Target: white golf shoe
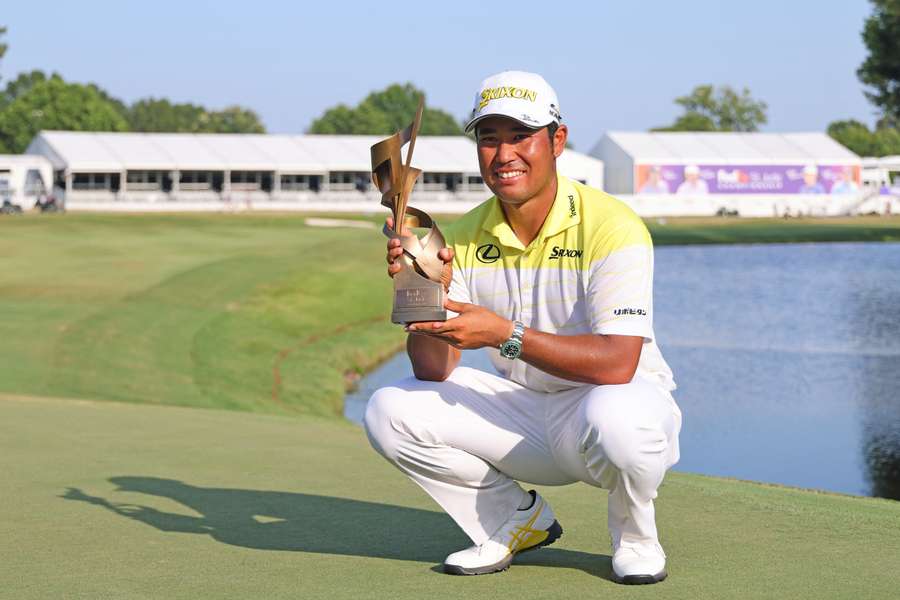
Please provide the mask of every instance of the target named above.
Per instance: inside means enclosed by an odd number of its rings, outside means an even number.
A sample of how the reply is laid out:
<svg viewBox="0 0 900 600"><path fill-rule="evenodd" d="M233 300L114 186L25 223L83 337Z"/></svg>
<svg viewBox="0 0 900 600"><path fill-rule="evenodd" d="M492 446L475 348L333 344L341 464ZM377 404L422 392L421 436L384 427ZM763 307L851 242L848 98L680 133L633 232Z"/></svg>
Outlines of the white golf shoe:
<svg viewBox="0 0 900 600"><path fill-rule="evenodd" d="M491 573L506 570L511 564L515 554L549 545L558 539L563 532L550 507L540 495L531 489L533 503L530 508L519 510L486 541L480 545L474 545L464 550L451 554L445 559L443 567L445 573L457 575L474 575Z"/></svg>
<svg viewBox="0 0 900 600"><path fill-rule="evenodd" d="M612 562L614 580L618 583L633 585L658 583L666 578L667 574L665 568L666 556L658 543L640 545L632 544L621 546L615 550Z"/></svg>

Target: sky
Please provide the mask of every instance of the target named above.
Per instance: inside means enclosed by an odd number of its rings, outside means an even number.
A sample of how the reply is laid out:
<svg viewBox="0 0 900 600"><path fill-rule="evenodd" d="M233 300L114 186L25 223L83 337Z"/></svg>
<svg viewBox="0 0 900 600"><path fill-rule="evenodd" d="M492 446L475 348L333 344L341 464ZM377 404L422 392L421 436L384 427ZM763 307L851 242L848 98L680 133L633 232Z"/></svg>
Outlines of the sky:
<svg viewBox="0 0 900 600"><path fill-rule="evenodd" d="M865 0L642 1L542 2L373 2L171 1L135 2L129 1L29 2L0 0L0 26L6 26L9 49L0 66L2 80L31 68L58 72L69 81L93 82L127 102L150 96L220 108L237 103L257 111L270 133L302 133L322 112L338 103L353 105L371 92L394 82L410 82L426 92L427 103L462 119L469 111L482 78L507 68L541 73L557 91L563 118L576 149L587 152L607 130L643 130L672 123L681 111L672 101L703 83L748 87L754 97L769 103L766 132L823 131L832 120L854 118L872 125L876 117L854 72L867 55L860 33L872 6Z"/></svg>

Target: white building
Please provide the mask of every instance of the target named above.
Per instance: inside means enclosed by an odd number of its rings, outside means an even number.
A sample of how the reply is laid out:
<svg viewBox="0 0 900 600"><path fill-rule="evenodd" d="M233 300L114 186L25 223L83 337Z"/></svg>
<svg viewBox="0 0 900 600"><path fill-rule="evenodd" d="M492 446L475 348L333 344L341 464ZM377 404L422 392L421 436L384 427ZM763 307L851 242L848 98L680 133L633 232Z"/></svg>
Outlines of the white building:
<svg viewBox="0 0 900 600"><path fill-rule="evenodd" d="M770 216L784 214L839 214L853 211L868 192L861 185L861 158L823 133L648 132L610 132L605 134L592 150L591 155L602 160L605 167L604 176L607 192L622 196L642 215L705 215L723 211L736 211L743 215Z"/></svg>
<svg viewBox="0 0 900 600"><path fill-rule="evenodd" d="M0 155L0 204L7 201L24 209L31 209L41 196L50 192L53 180L53 168L49 160L41 156L23 155Z"/></svg>
<svg viewBox="0 0 900 600"><path fill-rule="evenodd" d="M57 194L63 196L69 209L129 206L203 210L225 203L246 205L260 208L357 209L377 206L380 197L371 182L370 147L384 136L225 134L93 133L87 132L45 131L37 135L26 152L48 158L53 167ZM439 204L445 208L466 209L490 195L480 176L474 141L464 136L419 136L412 164L423 171L412 197L417 206ZM597 187L603 187L603 162L567 149L557 163L562 174Z"/></svg>

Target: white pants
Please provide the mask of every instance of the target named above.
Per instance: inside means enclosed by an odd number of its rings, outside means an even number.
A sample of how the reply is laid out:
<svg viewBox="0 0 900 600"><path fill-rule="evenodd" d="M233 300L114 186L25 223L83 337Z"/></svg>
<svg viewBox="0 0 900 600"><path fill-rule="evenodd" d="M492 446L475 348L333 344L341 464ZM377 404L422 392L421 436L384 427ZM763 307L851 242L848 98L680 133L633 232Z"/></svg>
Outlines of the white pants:
<svg viewBox="0 0 900 600"><path fill-rule="evenodd" d="M678 437L682 415L669 393L638 377L627 385L584 386L556 393L536 392L497 375L459 366L444 383L409 378L376 391L368 402L364 420L369 439L375 449L422 487L456 522L477 545L482 543L510 518L521 502L524 494L516 480L545 485L561 485L580 481L609 490L608 522L614 550L623 545L658 543L653 502L665 473L679 458Z"/></svg>

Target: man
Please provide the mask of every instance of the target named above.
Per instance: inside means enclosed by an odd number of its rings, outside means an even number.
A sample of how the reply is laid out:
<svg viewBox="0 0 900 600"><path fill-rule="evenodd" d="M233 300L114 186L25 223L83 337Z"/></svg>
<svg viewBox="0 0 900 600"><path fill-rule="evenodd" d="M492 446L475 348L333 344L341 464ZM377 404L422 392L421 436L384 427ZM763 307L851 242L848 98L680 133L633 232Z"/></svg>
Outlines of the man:
<svg viewBox="0 0 900 600"><path fill-rule="evenodd" d="M647 180L641 187L638 192L640 194L661 195L670 193L667 182L663 180L661 170L659 166L651 166L649 171Z"/></svg>
<svg viewBox="0 0 900 600"><path fill-rule="evenodd" d="M657 538L653 501L667 468L677 461L681 415L669 392L675 388L671 373L654 342L652 327L652 244L642 221L622 203L603 193L558 176L555 161L564 149L568 130L561 122L555 91L538 75L509 71L484 80L466 129L475 129L481 174L495 196L461 218L446 231L449 248L441 250L449 281L448 321L409 324L407 347L415 376L378 390L368 402L365 427L373 446L435 499L475 544L446 558L443 571L453 574L483 574L507 569L516 553L553 543L563 532L548 503L536 491L525 492L515 480L555 486L581 481L609 490L608 521L614 551L613 568L616 580L625 583L655 583L666 577L665 556ZM498 375L458 366L461 349L489 348ZM388 242L389 274L398 273L399 241Z"/></svg>
<svg viewBox="0 0 900 600"><path fill-rule="evenodd" d="M700 178L700 170L698 166L694 165L689 165L684 168L684 180L677 189L676 194L681 195L704 195L708 194L708 187L707 182Z"/></svg>
<svg viewBox="0 0 900 600"><path fill-rule="evenodd" d="M804 194L824 194L825 190L824 186L818 182L818 168L812 164L804 166L803 173L803 184L797 193Z"/></svg>
<svg viewBox="0 0 900 600"><path fill-rule="evenodd" d="M836 181L831 188L831 195L854 194L858 193L859 188L854 179L852 167L843 167L838 170Z"/></svg>

